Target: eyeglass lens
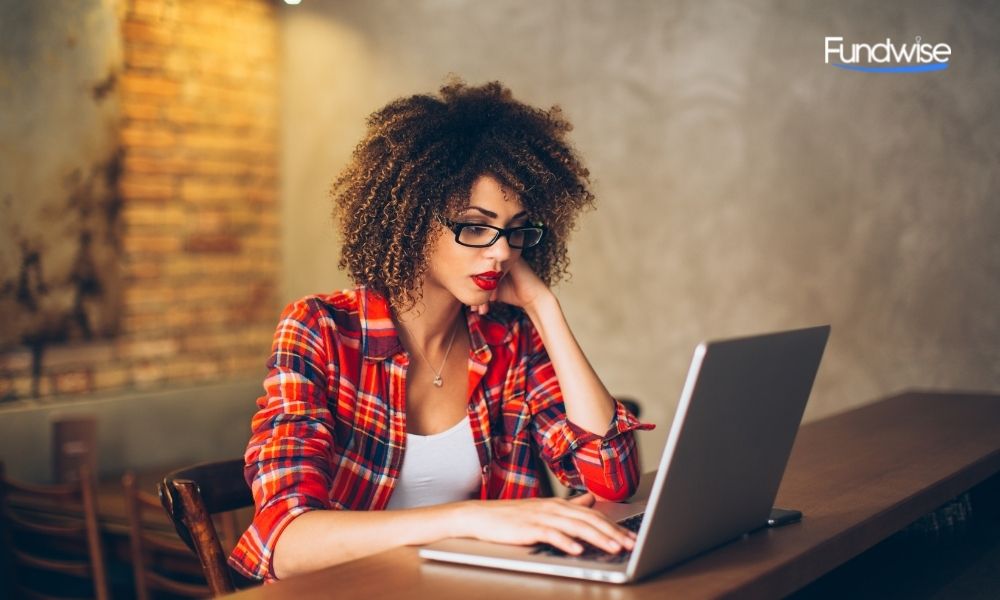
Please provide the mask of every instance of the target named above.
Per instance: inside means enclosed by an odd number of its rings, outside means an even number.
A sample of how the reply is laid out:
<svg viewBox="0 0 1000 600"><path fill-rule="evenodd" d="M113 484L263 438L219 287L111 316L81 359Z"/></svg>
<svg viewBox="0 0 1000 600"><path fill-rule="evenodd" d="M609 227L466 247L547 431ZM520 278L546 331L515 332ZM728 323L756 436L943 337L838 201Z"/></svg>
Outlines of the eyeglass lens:
<svg viewBox="0 0 1000 600"><path fill-rule="evenodd" d="M488 227L472 225L463 225L458 234L458 242L464 244L472 246L488 246L493 244L501 234L499 230ZM525 248L537 244L541 237L542 229L526 228L524 229L516 229L508 233L508 244L514 248Z"/></svg>

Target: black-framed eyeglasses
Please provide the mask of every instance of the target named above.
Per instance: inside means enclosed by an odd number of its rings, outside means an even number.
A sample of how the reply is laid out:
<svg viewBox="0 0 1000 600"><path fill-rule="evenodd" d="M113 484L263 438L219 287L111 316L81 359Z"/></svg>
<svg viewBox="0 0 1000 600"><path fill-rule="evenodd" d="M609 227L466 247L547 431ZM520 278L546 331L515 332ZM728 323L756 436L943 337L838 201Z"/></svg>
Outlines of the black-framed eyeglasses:
<svg viewBox="0 0 1000 600"><path fill-rule="evenodd" d="M516 249L523 249L533 247L541 241L545 231L545 227L541 225L532 225L507 228L501 228L479 223L456 222L441 216L441 222L455 234L455 241L461 245L469 247L481 248L491 246L497 242L501 236L506 237L510 247Z"/></svg>

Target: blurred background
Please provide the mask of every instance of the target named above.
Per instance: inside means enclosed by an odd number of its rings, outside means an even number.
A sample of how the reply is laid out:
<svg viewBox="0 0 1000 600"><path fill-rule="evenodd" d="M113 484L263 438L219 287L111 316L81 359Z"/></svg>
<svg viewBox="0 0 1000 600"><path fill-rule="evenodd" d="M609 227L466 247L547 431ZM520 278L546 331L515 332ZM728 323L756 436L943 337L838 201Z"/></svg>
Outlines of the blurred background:
<svg viewBox="0 0 1000 600"><path fill-rule="evenodd" d="M72 417L95 418L100 471L237 456L243 451L279 309L302 295L346 287L327 189L362 135L365 116L397 96L434 91L453 73L474 84L500 79L522 100L541 106L560 105L575 127L570 137L589 166L598 204L583 220L571 243L572 277L555 290L588 357L613 393L635 398L657 430L639 435L647 469L660 453L695 345L701 340L830 322L833 332L805 418L809 420L843 411L906 388L1000 391L1000 117L995 108L1000 92L1000 7L991 2L581 1L472 0L366 1L303 0L297 7L270 0L0 0L0 455L13 475L42 481L52 476L52 423ZM824 63L824 37L843 36L847 42L924 41L952 46L949 69L930 73L874 74L841 70Z"/></svg>

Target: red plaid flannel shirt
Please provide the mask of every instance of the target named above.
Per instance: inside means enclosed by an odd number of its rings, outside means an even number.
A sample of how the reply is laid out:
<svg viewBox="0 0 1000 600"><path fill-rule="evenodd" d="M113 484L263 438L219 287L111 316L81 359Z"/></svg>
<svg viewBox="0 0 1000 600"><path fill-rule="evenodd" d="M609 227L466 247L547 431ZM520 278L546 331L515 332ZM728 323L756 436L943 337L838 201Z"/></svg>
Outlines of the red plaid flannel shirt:
<svg viewBox="0 0 1000 600"><path fill-rule="evenodd" d="M248 577L273 579L272 556L277 538L292 519L306 511L320 509L383 510L389 500L402 465L406 438L404 389L408 357L397 336L386 299L361 286L355 290L307 297L286 307L275 333L270 368L252 425L252 433L245 455L245 475L255 497L256 513L250 528L242 535L228 562ZM638 481L638 459L632 429L653 427L639 423L619 402L611 425L603 437L582 429L567 420L555 372L538 335L522 311L507 319L466 311L471 342L468 414L482 469L481 499L512 499L539 496L539 476L533 460L534 446L564 485L589 490L609 499L623 499L632 494Z"/></svg>

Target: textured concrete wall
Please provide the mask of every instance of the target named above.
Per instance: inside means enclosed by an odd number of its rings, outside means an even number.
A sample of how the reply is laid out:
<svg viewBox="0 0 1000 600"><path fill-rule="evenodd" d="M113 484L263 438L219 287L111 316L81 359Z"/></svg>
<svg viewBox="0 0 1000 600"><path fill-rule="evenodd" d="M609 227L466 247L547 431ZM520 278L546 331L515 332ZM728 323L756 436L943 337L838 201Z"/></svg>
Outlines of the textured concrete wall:
<svg viewBox="0 0 1000 600"><path fill-rule="evenodd" d="M337 253L326 190L358 139L367 113L398 95L435 90L449 71L475 82L500 78L522 99L542 105L560 103L577 126L572 136L592 170L599 210L587 215L571 247L574 278L557 289L581 343L612 391L640 398L648 418L662 426L642 439L646 454L660 450L694 346L700 339L829 322L834 330L806 418L834 413L906 387L1000 389L1000 169L999 70L1000 6L989 2L604 2L450 1L349 3L316 0L284 12L284 298L347 284L336 271ZM843 71L824 64L824 37L832 34L859 42L923 39L951 44L951 68L938 73L875 75Z"/></svg>
<svg viewBox="0 0 1000 600"><path fill-rule="evenodd" d="M275 4L269 0L100 0L29 3L0 0L0 201L0 331L0 412L19 402L54 396L72 397L138 387L172 386L261 376L273 333L279 276L278 183L278 30ZM120 302L101 304L118 324L113 336L100 336L88 309L92 297L107 299L112 290L122 297ZM113 162L114 181L100 180L107 151L122 149ZM91 327L90 335L79 326L80 314ZM80 239L90 233L90 255ZM30 250L34 263L22 258Z"/></svg>
<svg viewBox="0 0 1000 600"><path fill-rule="evenodd" d="M119 101L115 83L122 63L116 0L45 3L0 0L0 315L0 351L14 345L106 336L116 331L122 291L118 264L121 252L120 203L114 192L120 163L118 136Z"/></svg>

